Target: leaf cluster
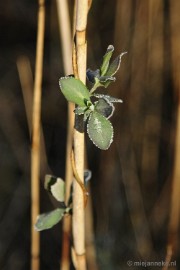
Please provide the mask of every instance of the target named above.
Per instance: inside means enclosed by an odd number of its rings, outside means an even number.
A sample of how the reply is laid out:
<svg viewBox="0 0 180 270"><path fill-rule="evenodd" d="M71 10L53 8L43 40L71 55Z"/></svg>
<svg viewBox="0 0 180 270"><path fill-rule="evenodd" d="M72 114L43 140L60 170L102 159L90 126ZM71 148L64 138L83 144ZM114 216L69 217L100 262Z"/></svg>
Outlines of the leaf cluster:
<svg viewBox="0 0 180 270"><path fill-rule="evenodd" d="M36 221L35 228L37 231L41 231L49 229L56 225L65 215L68 215L72 213L72 189L71 187L71 192L67 206L65 203L65 183L63 179L62 178L50 175L46 175L45 178L44 187L59 203L59 207L54 210L50 211L51 212L44 213L38 216ZM84 180L86 186L88 182L91 178L92 174L90 170L85 170L84 173Z"/></svg>
<svg viewBox="0 0 180 270"><path fill-rule="evenodd" d="M84 85L82 81L71 76L60 78L59 82L60 88L63 94L67 100L76 104L75 113L77 115L83 115L84 122L87 123L87 132L89 137L96 146L101 149L104 150L108 149L111 144L113 140L113 127L109 119L113 115L114 111L114 103L122 102L123 100L112 97L108 95L100 94L94 94L98 87L102 87L107 88L110 84L110 83L116 81L114 76L118 70L121 62L121 58L125 53L120 54L114 61L110 62L114 49L113 45L109 45L105 54L100 68L94 71L90 69L87 70L87 78L90 82L92 84L92 88L90 90Z"/></svg>

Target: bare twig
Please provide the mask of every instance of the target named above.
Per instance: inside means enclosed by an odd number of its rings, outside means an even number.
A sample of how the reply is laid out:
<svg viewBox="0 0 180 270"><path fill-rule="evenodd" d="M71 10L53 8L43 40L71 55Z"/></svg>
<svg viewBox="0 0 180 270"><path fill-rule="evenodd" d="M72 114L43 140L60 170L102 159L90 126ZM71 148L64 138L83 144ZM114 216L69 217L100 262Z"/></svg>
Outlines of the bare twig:
<svg viewBox="0 0 180 270"><path fill-rule="evenodd" d="M36 59L35 73L34 94L33 104L32 127L32 142L31 165L31 197L32 205L31 216L31 220L32 224L31 229L32 244L31 249L31 270L39 270L39 252L40 254L39 243L40 239L38 233L34 231L34 225L37 217L39 213L39 190L40 156L40 121L41 103L42 81L43 56L44 46L44 39L45 17L45 7L44 0L38 0L39 7L38 12L38 27L37 36Z"/></svg>
<svg viewBox="0 0 180 270"><path fill-rule="evenodd" d="M78 174L77 170L75 166L74 153L72 150L71 159L71 160L73 172L75 179L81 188L83 193L84 199L84 207L86 207L87 203L87 198L88 194L84 185L82 179L81 180Z"/></svg>

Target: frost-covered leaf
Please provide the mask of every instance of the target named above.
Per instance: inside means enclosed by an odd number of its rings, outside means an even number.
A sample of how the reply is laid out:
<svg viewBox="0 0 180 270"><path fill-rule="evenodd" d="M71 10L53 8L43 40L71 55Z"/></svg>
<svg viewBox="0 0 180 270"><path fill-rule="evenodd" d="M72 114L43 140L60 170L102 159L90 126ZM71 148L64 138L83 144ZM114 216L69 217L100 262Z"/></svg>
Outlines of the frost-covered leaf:
<svg viewBox="0 0 180 270"><path fill-rule="evenodd" d="M87 88L83 83L83 82L79 80L72 77L62 77L64 78L60 78L59 82L60 88L63 94L67 100L76 104L82 107L86 106L85 105L85 102L90 100L90 94Z"/></svg>
<svg viewBox="0 0 180 270"><path fill-rule="evenodd" d="M99 79L100 83L104 83L108 81L114 81L117 79L115 77L107 76L101 76Z"/></svg>
<svg viewBox="0 0 180 270"><path fill-rule="evenodd" d="M109 66L109 67L105 75L108 76L114 76L114 75L118 70L120 66L122 56L128 52L124 52L122 53L117 57L115 59Z"/></svg>
<svg viewBox="0 0 180 270"><path fill-rule="evenodd" d="M90 115L92 111L90 109L88 110L84 113L84 119L83 119L85 123L86 121Z"/></svg>
<svg viewBox="0 0 180 270"><path fill-rule="evenodd" d="M87 126L87 131L90 138L95 145L99 148L103 150L104 150L108 149L113 140L113 128L111 122L104 117L104 116L99 113L95 111L90 114L90 115Z"/></svg>
<svg viewBox="0 0 180 270"><path fill-rule="evenodd" d="M106 88L113 82L116 80L109 80L103 83L102 81L101 85Z"/></svg>
<svg viewBox="0 0 180 270"><path fill-rule="evenodd" d="M113 82L117 79L115 77L107 76L103 76L99 78L99 85L104 87L107 88L111 82Z"/></svg>
<svg viewBox="0 0 180 270"><path fill-rule="evenodd" d="M45 189L49 191L57 201L62 202L64 202L65 190L65 184L64 182L62 178L61 180L61 178L50 175L46 175L45 177L45 181L44 185Z"/></svg>
<svg viewBox="0 0 180 270"><path fill-rule="evenodd" d="M107 71L109 66L109 62L111 58L112 54L114 50L114 46L113 45L109 45L105 54L103 58L103 62L100 68L101 74L101 76L104 76L105 75Z"/></svg>
<svg viewBox="0 0 180 270"><path fill-rule="evenodd" d="M103 98L107 100L112 103L123 103L123 101L122 100L108 95L100 94L94 94L93 96L97 98Z"/></svg>
<svg viewBox="0 0 180 270"><path fill-rule="evenodd" d="M42 214L37 217L37 221L35 225L35 229L38 231L40 231L52 228L55 225L61 220L64 215L64 214L66 211L66 209L65 209L58 208L50 212Z"/></svg>
<svg viewBox="0 0 180 270"><path fill-rule="evenodd" d="M84 182L86 186L88 182L90 180L92 176L92 172L90 170L86 169L84 171Z"/></svg>
<svg viewBox="0 0 180 270"><path fill-rule="evenodd" d="M109 118L113 115L114 109L115 109L113 104L112 103L107 100L109 99L101 98L96 102L95 109L96 111L104 116L108 119Z"/></svg>
<svg viewBox="0 0 180 270"><path fill-rule="evenodd" d="M79 106L75 108L74 113L78 115L80 115L84 114L87 109L87 107L79 107Z"/></svg>
<svg viewBox="0 0 180 270"><path fill-rule="evenodd" d="M87 78L91 83L95 83L95 78L99 78L100 76L100 70L98 69L94 71L90 69L87 69L86 74Z"/></svg>

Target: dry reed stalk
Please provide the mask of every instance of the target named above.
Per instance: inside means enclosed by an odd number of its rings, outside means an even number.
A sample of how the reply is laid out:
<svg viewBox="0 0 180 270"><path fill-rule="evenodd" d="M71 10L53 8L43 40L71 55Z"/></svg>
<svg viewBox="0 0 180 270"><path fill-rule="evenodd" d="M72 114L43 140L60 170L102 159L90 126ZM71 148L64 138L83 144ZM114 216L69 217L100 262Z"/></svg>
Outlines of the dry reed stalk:
<svg viewBox="0 0 180 270"><path fill-rule="evenodd" d="M84 208L84 196L81 188L79 184L74 179L73 184L73 216L72 223L74 246L74 250L76 255L77 269L80 270L86 270L85 245L85 231ZM75 28L76 38L76 53L78 76L81 81L85 83L86 81L86 52L87 48L86 43L86 31L88 8L88 0L76 0L76 24ZM77 118L75 119L74 140L74 145L75 165L79 176L83 184L84 174L84 132L82 127L83 125L83 119Z"/></svg>
<svg viewBox="0 0 180 270"><path fill-rule="evenodd" d="M178 234L179 230L180 212L180 201L179 197L180 191L180 166L179 168L180 160L180 81L179 77L180 71L180 65L179 61L180 57L180 38L179 34L180 22L179 17L180 1L172 1L169 3L170 7L170 16L171 38L172 68L173 82L174 80L175 95L178 99L177 118L176 138L175 145L175 155L173 175L172 182L172 189L171 202L170 217L168 231L168 240L166 257L166 261L170 263L172 256L176 256L177 252L178 242L179 237ZM164 267L163 270L168 269Z"/></svg>
<svg viewBox="0 0 180 270"><path fill-rule="evenodd" d="M45 5L44 0L39 0L38 3L39 7L38 8L38 21L37 40L36 55L35 76L34 91L33 104L32 127L32 141L31 164L31 202L32 206L31 213L31 268L33 270L38 270L39 268L40 238L39 233L35 232L34 225L39 214L39 185L40 163L40 126L41 104L42 82L43 56L44 46L45 15Z"/></svg>
<svg viewBox="0 0 180 270"><path fill-rule="evenodd" d="M32 133L32 117L33 97L33 79L32 72L29 59L25 56L22 56L17 59L17 65L23 96L26 113L27 120L30 137L31 137ZM41 126L40 135L41 140L40 143L40 152L41 176L43 177L45 173L51 173L51 171L48 165L47 156L45 146L45 141L43 132Z"/></svg>
<svg viewBox="0 0 180 270"><path fill-rule="evenodd" d="M62 47L63 65L64 65L65 75L72 74L72 36L70 26L70 20L67 0L56 0L57 6L59 25L60 34ZM65 201L67 205L70 194L70 190L72 182L73 176L71 161L70 157L72 149L73 134L74 116L73 110L75 105L69 102L68 105L68 117L67 132L66 155L66 161L65 184ZM70 266L70 246L71 224L71 216L66 216L63 220L63 234L62 247L61 266L61 270L69 270Z"/></svg>

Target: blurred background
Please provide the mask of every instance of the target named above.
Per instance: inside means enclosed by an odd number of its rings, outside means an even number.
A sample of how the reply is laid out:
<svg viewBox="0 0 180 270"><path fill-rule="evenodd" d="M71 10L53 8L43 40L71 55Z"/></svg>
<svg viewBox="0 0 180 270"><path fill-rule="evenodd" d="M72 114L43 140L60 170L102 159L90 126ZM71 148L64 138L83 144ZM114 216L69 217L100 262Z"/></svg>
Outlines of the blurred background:
<svg viewBox="0 0 180 270"><path fill-rule="evenodd" d="M129 267L126 261L165 261L167 243L172 243L174 250L171 260L176 262L176 266L168 269L179 269L180 262L178 218L179 208L179 193L174 191L179 191L180 179L176 177L178 173L179 144L178 121L180 117L178 109L179 102L180 42L180 0L114 0L110 1L94 0L88 18L87 38L88 46L88 67L92 69L98 68L108 45L112 43L115 47L114 57L124 51L129 52L123 58L115 81L107 90L110 95L123 99L123 104L117 104L112 121L115 131L114 142L108 151L100 151L86 137L89 168L93 175L90 184L90 195L92 202L92 218L94 234L94 247L96 251L96 270L140 269L140 267ZM27 101L32 99L36 49L37 19L37 1L12 1L0 2L0 270L19 270L30 269L30 246L31 242L30 231L30 156L31 138L29 131L22 85L20 78L23 71L28 70L29 94ZM53 210L55 205L43 187L44 175L49 172L64 178L67 124L67 104L59 89L58 80L64 73L58 23L56 1L46 0L46 19L42 100L42 122L47 160L43 155L44 161L41 171L41 212ZM41 270L60 270L62 223L51 229L41 233ZM69 1L71 19L73 12L73 1ZM171 197L176 211L172 213ZM170 219L175 226L169 227ZM154 267L147 267L144 269L154 269Z"/></svg>

